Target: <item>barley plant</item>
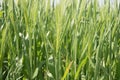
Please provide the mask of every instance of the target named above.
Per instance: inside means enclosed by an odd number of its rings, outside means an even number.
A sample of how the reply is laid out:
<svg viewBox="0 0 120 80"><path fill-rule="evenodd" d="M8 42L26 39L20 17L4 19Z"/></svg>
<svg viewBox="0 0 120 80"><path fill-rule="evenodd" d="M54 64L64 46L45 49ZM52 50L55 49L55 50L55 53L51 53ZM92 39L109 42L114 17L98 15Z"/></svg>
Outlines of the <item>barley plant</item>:
<svg viewBox="0 0 120 80"><path fill-rule="evenodd" d="M114 0L114 3L111 4L110 0L104 0L104 3L101 7L99 4L99 0L61 0L57 3L53 0L3 0L1 7L0 14L0 80L120 80L120 4L118 4L118 0Z"/></svg>

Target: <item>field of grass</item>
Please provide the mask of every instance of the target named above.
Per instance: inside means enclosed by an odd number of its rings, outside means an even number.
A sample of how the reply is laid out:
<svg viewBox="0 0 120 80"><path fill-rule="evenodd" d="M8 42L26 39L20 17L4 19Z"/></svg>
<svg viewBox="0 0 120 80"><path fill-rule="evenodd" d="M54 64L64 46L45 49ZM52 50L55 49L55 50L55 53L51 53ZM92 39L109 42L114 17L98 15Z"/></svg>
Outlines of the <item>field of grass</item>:
<svg viewBox="0 0 120 80"><path fill-rule="evenodd" d="M55 5L53 0L16 0L16 2L13 0L3 0L2 10L0 12L0 80L120 80L120 5L118 5L117 0L115 0L114 5L110 6L110 0L105 0L104 5L100 7L98 4L97 0L60 0L59 4Z"/></svg>

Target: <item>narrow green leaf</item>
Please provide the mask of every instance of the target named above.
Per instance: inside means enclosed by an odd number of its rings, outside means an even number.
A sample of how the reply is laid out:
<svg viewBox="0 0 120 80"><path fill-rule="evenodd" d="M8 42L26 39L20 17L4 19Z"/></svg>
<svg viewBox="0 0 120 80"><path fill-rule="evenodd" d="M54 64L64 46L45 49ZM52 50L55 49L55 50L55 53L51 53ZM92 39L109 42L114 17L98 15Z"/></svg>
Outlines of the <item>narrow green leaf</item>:
<svg viewBox="0 0 120 80"><path fill-rule="evenodd" d="M36 68L33 74L32 79L36 78L38 74L39 69L37 68Z"/></svg>

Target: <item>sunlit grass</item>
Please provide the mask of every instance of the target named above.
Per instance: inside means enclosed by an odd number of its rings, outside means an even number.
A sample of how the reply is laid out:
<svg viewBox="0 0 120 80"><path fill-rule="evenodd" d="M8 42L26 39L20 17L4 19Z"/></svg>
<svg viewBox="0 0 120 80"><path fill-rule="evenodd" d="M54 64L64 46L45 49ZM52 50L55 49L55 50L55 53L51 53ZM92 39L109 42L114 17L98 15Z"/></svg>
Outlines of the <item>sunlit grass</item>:
<svg viewBox="0 0 120 80"><path fill-rule="evenodd" d="M51 0L17 0L15 3L14 0L4 0L2 7L3 8L0 12L0 80L119 80L120 78L120 26L119 28L120 22L120 7L117 2L117 0L111 8L109 0L106 1L103 6L98 6L97 0L88 0L90 1L84 0L60 0L59 4L55 5L51 5ZM53 3L54 4L54 0Z"/></svg>

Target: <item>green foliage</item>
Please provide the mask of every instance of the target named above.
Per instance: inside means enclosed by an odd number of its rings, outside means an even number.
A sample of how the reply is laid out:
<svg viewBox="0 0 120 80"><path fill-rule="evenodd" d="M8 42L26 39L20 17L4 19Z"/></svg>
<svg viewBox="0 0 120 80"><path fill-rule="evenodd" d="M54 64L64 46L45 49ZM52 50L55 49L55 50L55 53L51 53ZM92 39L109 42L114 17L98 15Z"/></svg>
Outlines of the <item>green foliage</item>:
<svg viewBox="0 0 120 80"><path fill-rule="evenodd" d="M120 47L120 5L117 4L117 0L114 5L110 6L110 0L107 0L102 7L98 5L98 0L62 0L57 4L54 3L54 0L3 0L3 8L0 12L0 80L115 80L119 80L120 78Z"/></svg>

